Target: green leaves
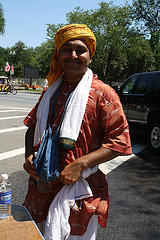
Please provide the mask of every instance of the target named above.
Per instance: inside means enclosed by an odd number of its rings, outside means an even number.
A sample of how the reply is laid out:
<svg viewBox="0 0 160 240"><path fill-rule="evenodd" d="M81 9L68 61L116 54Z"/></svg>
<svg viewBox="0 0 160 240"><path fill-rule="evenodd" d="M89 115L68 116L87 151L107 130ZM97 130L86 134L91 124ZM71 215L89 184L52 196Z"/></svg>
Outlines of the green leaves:
<svg viewBox="0 0 160 240"><path fill-rule="evenodd" d="M0 35L3 35L5 31L5 21L4 17L2 4L0 2Z"/></svg>
<svg viewBox="0 0 160 240"><path fill-rule="evenodd" d="M97 49L90 66L95 74L96 72L100 79L107 83L112 84L113 81L122 81L130 75L134 73L160 69L160 43L159 39L160 35L160 17L159 13L160 9L160 0L133 0L133 7L126 3L124 6L116 6L111 2L107 3L103 1L99 3L99 7L96 9L85 10L77 7L71 12L67 13L66 18L66 23L52 24L53 23L47 24L47 41L38 46L34 49L32 48L28 48L20 41L14 45L11 49L7 48L7 49L0 48L0 69L3 68L6 61L11 62L11 57L9 54L10 50L16 50L16 55L14 56L15 76L24 76L24 66L30 66L39 67L40 71L40 77L45 78L49 71L51 57L55 48L54 39L56 33L58 29L67 24L76 23L81 23L85 24L92 29L96 37L97 43ZM3 11L0 4L0 22L3 18ZM2 20L2 31L0 26L1 34L4 30L4 23Z"/></svg>
<svg viewBox="0 0 160 240"><path fill-rule="evenodd" d="M160 1L158 0L133 0L133 17L136 22L137 26L139 27L140 31L148 36L150 45L155 56L156 70L159 70L160 68L160 21Z"/></svg>

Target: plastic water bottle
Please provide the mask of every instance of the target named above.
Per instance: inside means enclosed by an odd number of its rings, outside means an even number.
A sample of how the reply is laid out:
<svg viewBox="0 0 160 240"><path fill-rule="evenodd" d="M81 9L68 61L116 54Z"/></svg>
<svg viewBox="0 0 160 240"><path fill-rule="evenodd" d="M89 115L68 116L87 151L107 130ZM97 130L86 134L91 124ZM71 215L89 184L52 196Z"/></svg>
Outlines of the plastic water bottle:
<svg viewBox="0 0 160 240"><path fill-rule="evenodd" d="M11 184L8 180L8 176L7 174L3 174L1 175L0 188L0 219L4 219L9 217L11 214Z"/></svg>

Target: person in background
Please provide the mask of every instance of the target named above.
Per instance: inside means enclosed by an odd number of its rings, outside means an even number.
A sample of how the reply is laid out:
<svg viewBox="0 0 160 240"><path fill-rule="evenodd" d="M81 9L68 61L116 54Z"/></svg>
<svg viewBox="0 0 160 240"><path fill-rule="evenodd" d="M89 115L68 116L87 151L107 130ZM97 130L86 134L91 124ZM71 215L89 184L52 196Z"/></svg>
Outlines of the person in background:
<svg viewBox="0 0 160 240"><path fill-rule="evenodd" d="M48 80L46 78L44 81L43 90L47 87L48 84Z"/></svg>
<svg viewBox="0 0 160 240"><path fill-rule="evenodd" d="M25 158L24 169L30 174L28 192L24 204L37 224L42 229L47 217L49 207L56 196L65 185L69 186L74 185L81 178L84 171L97 166L97 170L85 179L92 192L92 196L79 201L79 207L77 211L71 208L70 213L69 222L71 229L68 240L96 240L97 226L98 221L102 227L106 227L109 205L108 183L105 175L98 167L99 164L107 162L120 155L132 154L128 123L125 116L118 96L114 90L108 85L99 80L97 76L88 68L96 50L96 39L91 29L83 24L70 24L59 29L55 36L55 41L56 49L51 60L50 71L47 77L49 87L42 94L38 102L24 120L24 123L28 128L25 139ZM44 184L46 189L43 193L37 186L38 178L37 174L34 169L33 161L35 157L35 153L39 146L45 130L48 126L47 122L57 87L62 84L55 106L52 122L52 129L53 134L60 122L66 101L71 92L74 90L72 103L69 103L72 111L66 111L65 116L69 118L68 125L64 123L64 128L59 138L60 150L60 157L59 161L60 167L60 173L58 178L52 182Z"/></svg>

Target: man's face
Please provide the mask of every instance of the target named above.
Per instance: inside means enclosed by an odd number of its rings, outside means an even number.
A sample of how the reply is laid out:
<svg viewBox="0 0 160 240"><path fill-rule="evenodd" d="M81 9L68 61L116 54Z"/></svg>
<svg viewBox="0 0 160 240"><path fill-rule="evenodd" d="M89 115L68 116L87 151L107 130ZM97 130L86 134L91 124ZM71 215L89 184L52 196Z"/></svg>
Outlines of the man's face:
<svg viewBox="0 0 160 240"><path fill-rule="evenodd" d="M86 71L90 62L91 62L90 53L90 52L87 46L83 40L77 39L72 39L74 40L70 40L64 43L60 49L58 55L59 63L62 68L64 72L65 79L71 82L78 82L82 78Z"/></svg>

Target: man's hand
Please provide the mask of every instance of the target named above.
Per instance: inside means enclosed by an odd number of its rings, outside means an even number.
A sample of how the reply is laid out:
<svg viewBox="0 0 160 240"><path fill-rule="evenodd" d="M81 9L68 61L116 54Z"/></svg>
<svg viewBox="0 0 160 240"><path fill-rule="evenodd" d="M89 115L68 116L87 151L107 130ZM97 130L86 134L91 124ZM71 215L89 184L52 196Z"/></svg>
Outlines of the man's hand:
<svg viewBox="0 0 160 240"><path fill-rule="evenodd" d="M73 184L81 177L82 173L85 169L93 167L104 162L110 161L112 159L120 155L120 153L106 148L101 148L93 152L83 156L66 166L59 176L59 180L64 184Z"/></svg>
<svg viewBox="0 0 160 240"><path fill-rule="evenodd" d="M39 178L38 177L37 173L36 173L34 168L33 161L34 155L31 155L27 157L23 166L26 171L35 179Z"/></svg>
<svg viewBox="0 0 160 240"><path fill-rule="evenodd" d="M34 127L30 127L32 128L28 128L26 132L25 139L25 162L23 166L26 171L35 179L39 178L38 177L36 172L35 171L33 163L33 159L35 158L33 149L33 145L34 131L35 130Z"/></svg>
<svg viewBox="0 0 160 240"><path fill-rule="evenodd" d="M84 169L83 168L81 162L80 163L77 159L76 161L71 163L65 167L63 171L61 172L59 176L59 180L64 184L70 185L68 184L74 184L81 176Z"/></svg>

